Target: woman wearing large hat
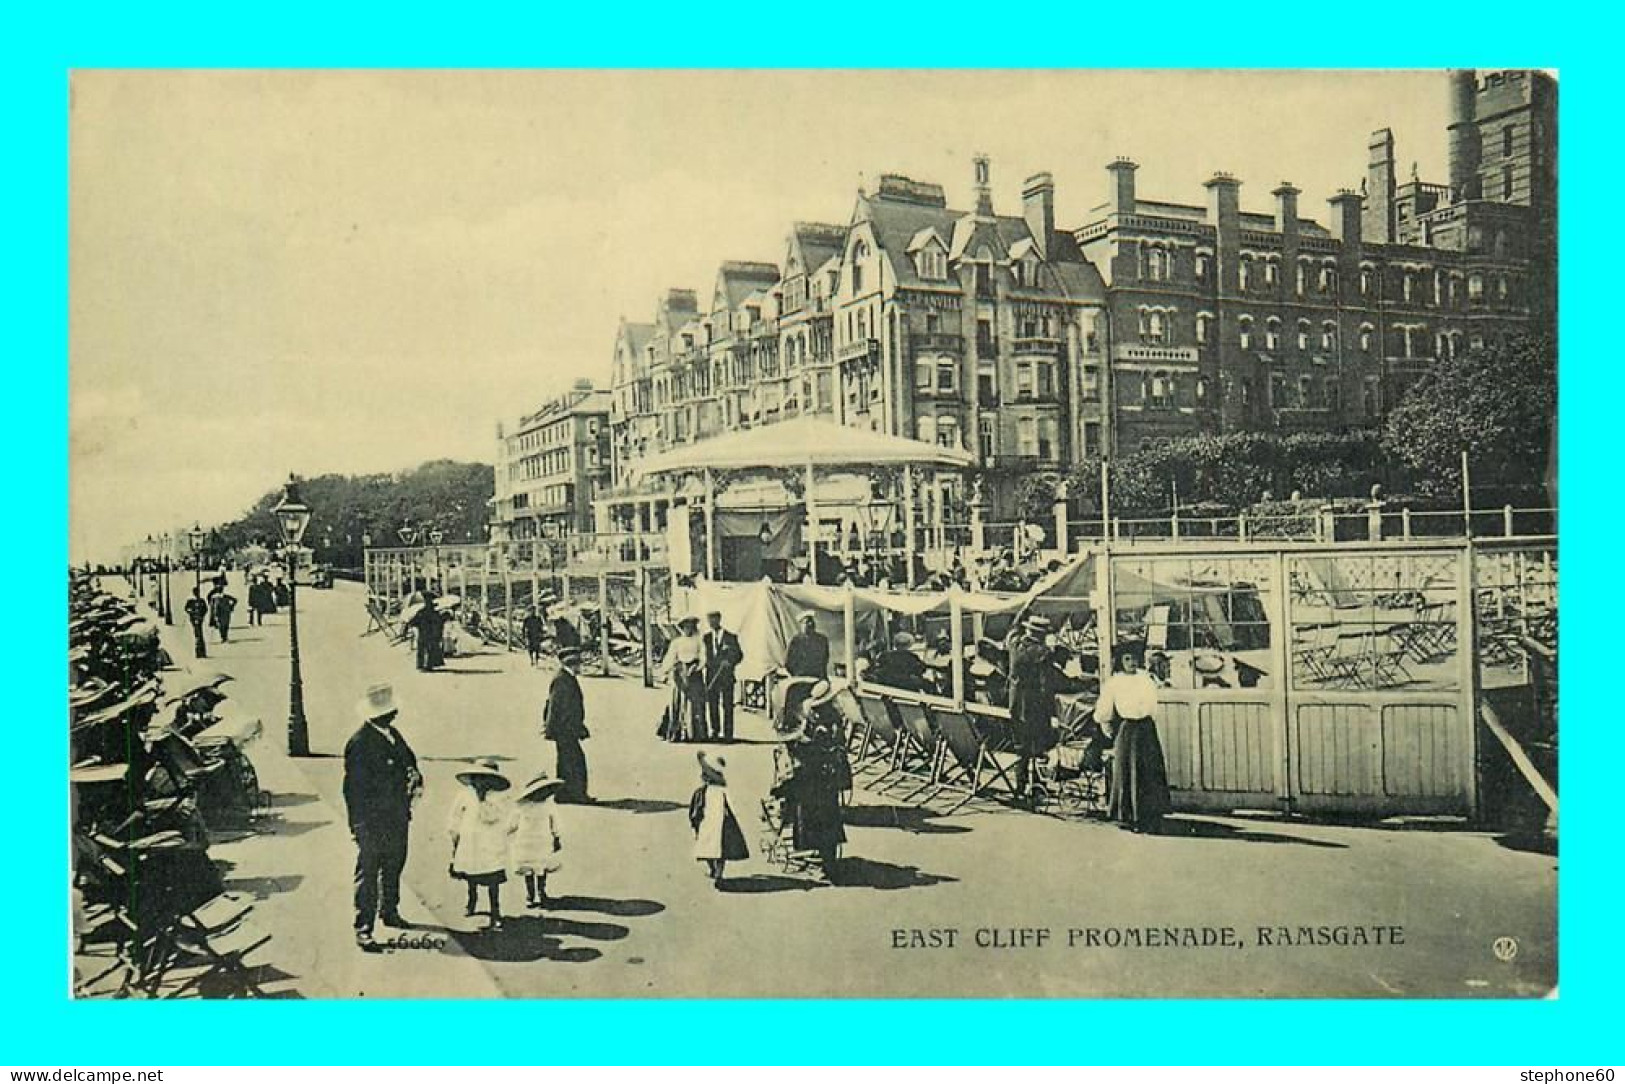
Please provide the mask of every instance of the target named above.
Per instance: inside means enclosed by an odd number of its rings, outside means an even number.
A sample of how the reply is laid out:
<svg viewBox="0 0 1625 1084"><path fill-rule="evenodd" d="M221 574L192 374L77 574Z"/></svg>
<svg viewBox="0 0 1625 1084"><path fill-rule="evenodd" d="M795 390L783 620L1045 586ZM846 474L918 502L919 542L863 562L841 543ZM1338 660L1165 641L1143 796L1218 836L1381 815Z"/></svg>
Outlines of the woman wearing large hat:
<svg viewBox="0 0 1625 1084"><path fill-rule="evenodd" d="M786 737L789 772L775 784L772 792L784 802L782 817L792 828L792 845L797 852L816 853L827 874L835 864L845 839L840 796L852 786L851 770L842 739L842 718L836 699L845 686L823 681L816 684L800 707L802 724Z"/></svg>
<svg viewBox="0 0 1625 1084"><path fill-rule="evenodd" d="M679 635L671 642L662 665L662 672L670 677L671 695L661 726L661 734L669 741L702 741L706 738L705 692L703 668L704 648L698 632L700 623L698 617L690 615L678 620Z"/></svg>

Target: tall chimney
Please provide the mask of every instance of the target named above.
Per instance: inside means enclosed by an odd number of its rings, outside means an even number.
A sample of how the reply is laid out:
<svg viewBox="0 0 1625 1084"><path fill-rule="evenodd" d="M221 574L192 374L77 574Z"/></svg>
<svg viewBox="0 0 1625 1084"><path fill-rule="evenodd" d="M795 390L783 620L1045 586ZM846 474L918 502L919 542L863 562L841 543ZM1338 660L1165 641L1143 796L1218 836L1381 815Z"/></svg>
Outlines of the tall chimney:
<svg viewBox="0 0 1625 1084"><path fill-rule="evenodd" d="M1112 211L1117 214L1133 214L1136 207L1135 174L1138 165L1127 157L1119 157L1106 167L1113 178L1113 188Z"/></svg>
<svg viewBox="0 0 1625 1084"><path fill-rule="evenodd" d="M1449 182L1453 200L1481 198L1481 185L1479 171L1481 159L1480 136L1476 121L1477 75L1472 69L1450 71L1449 121L1447 125L1448 141Z"/></svg>
<svg viewBox="0 0 1625 1084"><path fill-rule="evenodd" d="M977 200L976 213L978 217L992 217L994 213L990 185L990 158L984 154L978 154L973 158L976 196Z"/></svg>
<svg viewBox="0 0 1625 1084"><path fill-rule="evenodd" d="M1359 194L1343 188L1328 200L1331 209L1330 230L1339 242L1338 263L1339 287L1342 297L1351 299L1359 297L1359 279L1360 263L1363 257L1362 227L1363 201Z"/></svg>
<svg viewBox="0 0 1625 1084"><path fill-rule="evenodd" d="M1219 171L1203 184L1208 192L1208 222L1215 228L1219 296L1234 295L1239 291L1239 237L1240 227L1239 196L1240 181L1230 174Z"/></svg>
<svg viewBox="0 0 1625 1084"><path fill-rule="evenodd" d="M1393 243L1396 234L1395 211L1395 198L1394 137L1390 129L1381 129L1373 133L1368 144L1369 152L1363 234L1378 243Z"/></svg>
<svg viewBox="0 0 1625 1084"><path fill-rule="evenodd" d="M1298 273L1299 237L1297 203L1300 190L1287 181L1283 181L1272 193L1276 202L1275 227L1281 238L1281 256L1283 280L1295 289Z"/></svg>
<svg viewBox="0 0 1625 1084"><path fill-rule="evenodd" d="M1051 173L1045 172L1028 177L1022 189L1024 218L1042 257L1048 259L1055 229L1054 210L1054 183Z"/></svg>

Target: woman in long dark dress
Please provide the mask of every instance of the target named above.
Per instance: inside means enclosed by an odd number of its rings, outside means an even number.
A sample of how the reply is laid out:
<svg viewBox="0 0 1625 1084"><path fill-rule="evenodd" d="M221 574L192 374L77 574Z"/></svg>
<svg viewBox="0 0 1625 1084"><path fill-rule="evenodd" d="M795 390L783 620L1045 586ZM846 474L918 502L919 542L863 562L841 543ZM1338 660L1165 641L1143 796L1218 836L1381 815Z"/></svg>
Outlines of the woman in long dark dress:
<svg viewBox="0 0 1625 1084"><path fill-rule="evenodd" d="M1123 828L1134 831L1154 832L1160 829L1162 819L1172 808L1164 753L1155 727L1155 714L1158 704L1158 688L1151 675L1140 669L1140 653L1132 648L1120 653L1120 671L1104 682L1094 719L1103 726L1115 725L1109 808L1109 816Z"/></svg>
<svg viewBox="0 0 1625 1084"><path fill-rule="evenodd" d="M834 703L835 691L825 681L802 706L803 725L789 737L787 749L790 760L790 773L775 786L774 792L784 803L783 817L792 826L792 843L795 851L817 853L827 874L836 861L845 840L840 795L851 787L851 769L841 739L839 712Z"/></svg>

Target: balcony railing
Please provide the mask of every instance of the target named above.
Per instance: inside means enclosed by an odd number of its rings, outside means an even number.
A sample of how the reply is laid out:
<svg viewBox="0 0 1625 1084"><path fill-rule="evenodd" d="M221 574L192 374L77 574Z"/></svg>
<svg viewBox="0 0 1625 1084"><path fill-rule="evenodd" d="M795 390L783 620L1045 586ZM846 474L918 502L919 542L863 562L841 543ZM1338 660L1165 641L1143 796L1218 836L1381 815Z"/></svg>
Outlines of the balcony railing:
<svg viewBox="0 0 1625 1084"><path fill-rule="evenodd" d="M1199 351L1197 347L1183 347L1131 344L1123 344L1116 347L1115 356L1120 361L1162 362L1184 364L1196 364L1199 360Z"/></svg>
<svg viewBox="0 0 1625 1084"><path fill-rule="evenodd" d="M917 351L943 351L962 353L964 349L964 335L936 332L923 332L912 335L911 340Z"/></svg>
<svg viewBox="0 0 1625 1084"><path fill-rule="evenodd" d="M1054 455L1047 457L1036 455L1014 455L1006 454L988 457L986 461L986 469L1004 471L1028 471L1059 468L1059 461Z"/></svg>
<svg viewBox="0 0 1625 1084"><path fill-rule="evenodd" d="M1013 352L1017 354L1031 354L1058 355L1062 348L1062 340L1054 337L1018 335L1012 341Z"/></svg>
<svg viewBox="0 0 1625 1084"><path fill-rule="evenodd" d="M861 359L869 357L872 351L878 352L878 341L874 339L863 339L843 345L837 348L835 354L837 362L843 362Z"/></svg>

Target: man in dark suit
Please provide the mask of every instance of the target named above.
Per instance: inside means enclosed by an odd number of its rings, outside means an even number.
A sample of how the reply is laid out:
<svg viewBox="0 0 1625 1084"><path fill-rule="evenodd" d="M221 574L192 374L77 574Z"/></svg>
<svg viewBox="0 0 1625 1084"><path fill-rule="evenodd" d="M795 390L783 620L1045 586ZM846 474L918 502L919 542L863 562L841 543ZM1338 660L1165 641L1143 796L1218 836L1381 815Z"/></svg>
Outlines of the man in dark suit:
<svg viewBox="0 0 1625 1084"><path fill-rule="evenodd" d="M589 735L585 722L584 696L577 676L581 653L576 649L565 647L558 650L559 668L552 680L543 712L543 738L554 743L556 751L556 775L563 783L557 800L566 803L586 803L591 801L588 788L588 767L582 743Z"/></svg>
<svg viewBox="0 0 1625 1084"><path fill-rule="evenodd" d="M1055 669L1052 663L1052 652L1047 640L1054 629L1050 620L1042 615L1027 615L1016 635L1008 640L1009 664L1008 706L1017 761L1014 782L1019 802L1030 806L1034 804L1032 787L1034 759L1048 752L1055 744L1053 721L1055 706Z"/></svg>
<svg viewBox="0 0 1625 1084"><path fill-rule="evenodd" d="M391 685L372 685L357 708L363 723L346 744L343 789L350 827L358 849L355 876L355 932L358 945L370 950L374 923L379 917L387 927L399 929L408 927L399 912L400 880L407 856L411 809L423 787L414 752L393 725L398 713Z"/></svg>
<svg viewBox="0 0 1625 1084"><path fill-rule="evenodd" d="M788 644L785 668L792 677L809 677L821 680L827 679L830 654L829 639L817 631L815 615L811 611L801 614L801 629Z"/></svg>
<svg viewBox="0 0 1625 1084"><path fill-rule="evenodd" d="M708 726L711 736L716 740L731 741L734 736L735 669L743 659L742 647L736 635L722 627L722 614L718 611L707 613L708 628L703 639L703 668Z"/></svg>
<svg viewBox="0 0 1625 1084"><path fill-rule="evenodd" d="M204 625L209 609L208 605L200 596L198 587L193 586L190 598L186 601L184 609L192 629L194 641L194 653L197 658L208 657L204 635Z"/></svg>

